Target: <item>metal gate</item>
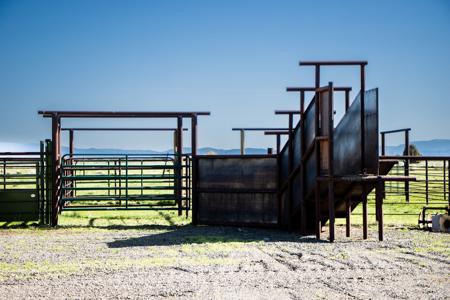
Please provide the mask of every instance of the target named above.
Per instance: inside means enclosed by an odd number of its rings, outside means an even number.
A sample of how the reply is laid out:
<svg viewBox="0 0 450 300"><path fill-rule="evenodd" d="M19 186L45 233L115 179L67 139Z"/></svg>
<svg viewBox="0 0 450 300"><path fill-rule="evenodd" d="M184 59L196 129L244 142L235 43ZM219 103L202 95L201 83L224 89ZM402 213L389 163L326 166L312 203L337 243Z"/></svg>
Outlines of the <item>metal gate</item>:
<svg viewBox="0 0 450 300"><path fill-rule="evenodd" d="M0 222L26 222L35 221L48 224L50 213L49 199L48 195L50 195L48 179L51 175L46 173L49 171L47 167L50 156L46 150L42 141L39 152L6 152L0 153Z"/></svg>
<svg viewBox="0 0 450 300"><path fill-rule="evenodd" d="M105 210L178 210L180 214L184 210L187 214L190 208L190 157L185 155L179 159L173 154L160 155L146 154L67 154L62 157L61 164L61 191L60 204L62 211Z"/></svg>

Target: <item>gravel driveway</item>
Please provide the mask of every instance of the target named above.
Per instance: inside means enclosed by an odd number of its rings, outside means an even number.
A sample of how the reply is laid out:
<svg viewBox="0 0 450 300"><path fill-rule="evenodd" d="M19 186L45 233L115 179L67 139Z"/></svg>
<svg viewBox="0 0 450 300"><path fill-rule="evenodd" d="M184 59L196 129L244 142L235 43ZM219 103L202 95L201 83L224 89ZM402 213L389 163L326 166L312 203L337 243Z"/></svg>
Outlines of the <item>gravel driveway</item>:
<svg viewBox="0 0 450 300"><path fill-rule="evenodd" d="M395 228L387 228L384 242L376 241L376 231L372 230L369 240L361 241L361 228L353 228L353 238L346 239L343 226L337 227L337 241L332 244L325 241L317 242L311 237L300 238L296 235L274 230L217 227L167 226L156 226L93 228L79 227L51 229L0 229L0 299L37 298L146 298L271 299L357 298L448 299L450 292L450 235Z"/></svg>

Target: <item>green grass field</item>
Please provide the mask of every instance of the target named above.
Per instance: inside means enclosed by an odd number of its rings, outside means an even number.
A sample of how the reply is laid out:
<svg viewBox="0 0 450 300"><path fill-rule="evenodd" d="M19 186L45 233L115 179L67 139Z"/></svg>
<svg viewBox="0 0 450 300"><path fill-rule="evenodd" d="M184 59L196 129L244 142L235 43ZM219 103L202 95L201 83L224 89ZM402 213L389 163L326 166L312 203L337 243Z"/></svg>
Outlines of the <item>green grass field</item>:
<svg viewBox="0 0 450 300"><path fill-rule="evenodd" d="M186 219L185 212L180 217L176 211L64 211L59 219L60 226L92 226L96 227L113 226L182 225L190 223L190 217ZM411 176L415 176L418 181L410 183L411 187L410 203L407 203L403 194L404 188L404 183L391 183L386 187L387 197L384 201L383 209L384 213L384 221L387 226L394 225L417 226L419 215L425 203L425 175L424 162L411 165ZM448 202L448 198L444 197L444 192L448 193L448 189L444 191L443 185L444 177L448 185L448 176L443 171L442 162L435 162L430 165L428 175L430 196L428 205L442 207ZM77 191L78 195L93 196L108 196L108 192L104 187L119 186L117 180L110 181L106 180L96 180L92 181L81 181L76 187L82 189ZM130 196L141 194L140 187L154 187L159 184L158 182L134 180L129 182L129 187L136 189L129 191ZM369 215L369 225L375 225L375 202L373 192L369 197L368 211ZM352 213L352 225L362 225L362 207L360 204ZM7 171L8 175L31 175L35 173L35 169L30 168L26 169L17 168ZM129 175L150 174L157 174L162 170L130 170ZM109 174L101 170L83 171L83 175L102 175ZM397 175L404 173L400 166L393 169L390 174ZM19 226L20 222L0 223L0 226ZM8 188L29 188L29 185L13 185ZM152 194L156 195L167 192L166 190L152 190ZM83 204L97 204L102 202L84 200ZM103 200L105 204L118 204L115 200ZM149 203L141 200L134 200L136 204ZM112 196L117 196L117 190L110 191ZM338 219L337 224L343 224L346 220ZM168 168L167 174L173 174L173 169ZM90 186L93 190L82 190ZM173 183L166 186L171 188ZM4 175L2 169L0 175Z"/></svg>

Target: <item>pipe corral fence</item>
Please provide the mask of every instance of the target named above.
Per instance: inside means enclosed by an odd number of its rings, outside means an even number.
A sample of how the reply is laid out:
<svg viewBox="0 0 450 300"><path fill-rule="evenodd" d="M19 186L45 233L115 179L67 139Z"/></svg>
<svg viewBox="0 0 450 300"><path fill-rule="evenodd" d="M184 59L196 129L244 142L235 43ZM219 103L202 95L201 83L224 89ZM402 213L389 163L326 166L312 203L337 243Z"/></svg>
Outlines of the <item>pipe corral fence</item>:
<svg viewBox="0 0 450 300"><path fill-rule="evenodd" d="M197 150L197 125L199 116L209 116L210 112L126 112L90 111L38 111L43 117L51 119L52 138L41 143L40 151L18 153L10 152L0 153L0 222L36 221L53 226L58 225L58 216L62 211L104 210L174 210L187 216L192 209L192 224L270 227L294 231L304 235L314 235L320 240L323 227L327 224L329 228L329 240L334 242L336 218L344 218L346 225L346 236L350 236L352 212L360 206L363 223L362 234L365 240L368 236L368 206L373 205L377 223L379 240L383 240L383 205L417 205L419 210L425 205L448 205L450 201L450 157L411 156L409 152L409 128L379 132L379 89L366 90L365 73L367 61L309 61L299 63L303 67L313 67L315 72L315 85L310 87L287 87L287 92L299 93L298 110L277 110L274 114L288 116L287 127L274 128L262 127L241 127L232 129L240 132L240 155L198 155ZM80 131L159 131L173 134L173 152L162 154L97 154L75 153L75 133ZM105 128L62 127L63 119L120 118L171 119L177 125L170 128ZM359 91L354 100L350 101L351 87L337 87L331 82L325 85L321 84L321 70L326 67L352 67L358 69L360 81ZM245 131L256 131L276 137L276 152L258 155L245 154ZM385 152L385 135L399 132L404 132L406 149L402 156L387 156ZM338 120L335 116L335 93L344 93L345 114ZM61 131L69 132L69 153L61 154ZM183 130L190 133L191 153L183 153ZM190 122L190 130L183 127L185 118ZM379 137L381 133L381 156L379 152Z"/></svg>

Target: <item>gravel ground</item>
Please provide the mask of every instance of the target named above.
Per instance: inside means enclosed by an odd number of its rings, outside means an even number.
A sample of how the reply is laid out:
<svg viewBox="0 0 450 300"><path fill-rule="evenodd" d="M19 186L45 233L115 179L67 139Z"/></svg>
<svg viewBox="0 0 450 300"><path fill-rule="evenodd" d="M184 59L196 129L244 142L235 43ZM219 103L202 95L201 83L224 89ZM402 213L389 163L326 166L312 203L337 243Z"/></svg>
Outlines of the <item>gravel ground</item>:
<svg viewBox="0 0 450 300"><path fill-rule="evenodd" d="M317 298L338 299L342 298L373 299L397 298L406 299L448 299L450 292L450 235L395 228L386 229L384 242L376 241L376 231L372 230L369 240L361 241L361 228L353 228L353 239L345 238L344 228L340 225L337 230L337 241L332 244L325 241L317 242L311 237L300 238L296 235L273 230L215 227L195 227L185 226L112 227L105 229L98 228L16 229L0 230L0 299L37 298L152 298L261 299L312 299Z"/></svg>

